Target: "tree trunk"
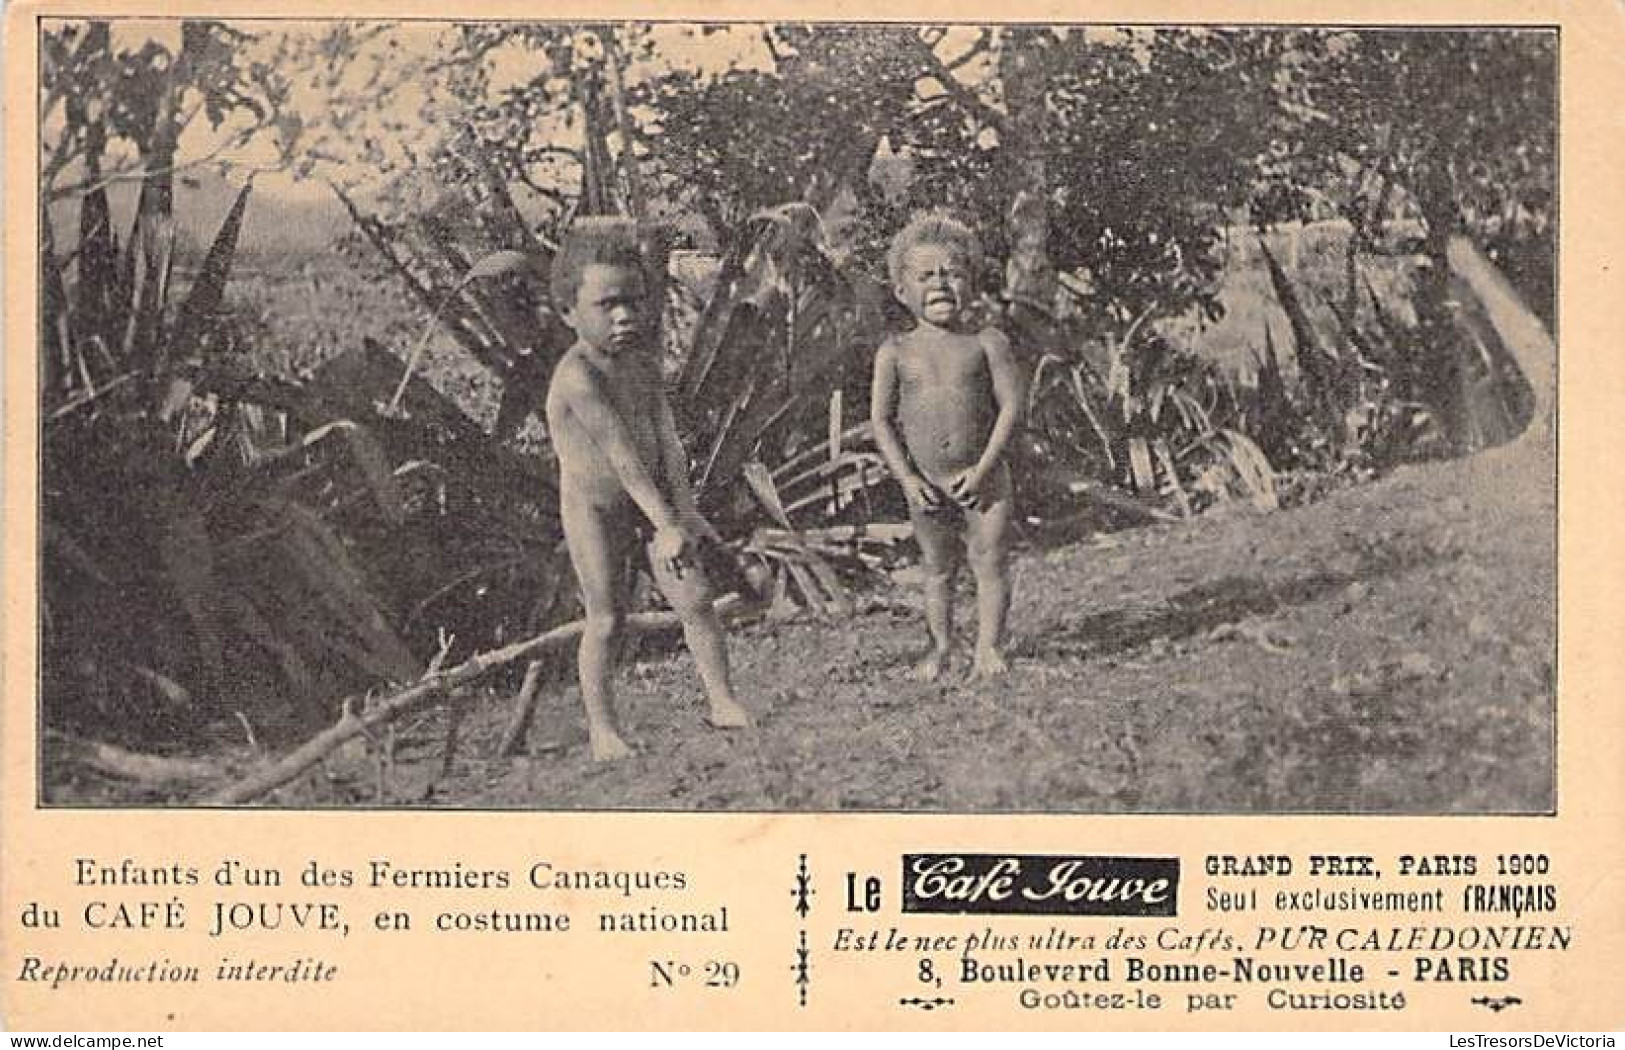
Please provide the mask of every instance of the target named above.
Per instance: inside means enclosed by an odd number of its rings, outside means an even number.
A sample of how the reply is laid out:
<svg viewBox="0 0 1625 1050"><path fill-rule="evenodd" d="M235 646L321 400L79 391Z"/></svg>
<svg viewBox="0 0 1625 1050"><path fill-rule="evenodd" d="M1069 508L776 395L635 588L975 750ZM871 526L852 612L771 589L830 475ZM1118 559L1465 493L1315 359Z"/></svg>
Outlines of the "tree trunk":
<svg viewBox="0 0 1625 1050"><path fill-rule="evenodd" d="M1005 29L998 63L1007 111L1001 130L1001 145L1012 193L1008 217L1009 252L1005 268L1003 293L1014 332L1010 333L1025 357L1034 358L1053 341L1053 318L1057 280L1048 250L1048 174L1045 152L1049 120L1045 99L1048 79L1047 57L1042 52L1043 29L1031 28Z"/></svg>
<svg viewBox="0 0 1625 1050"><path fill-rule="evenodd" d="M613 169L600 112L601 104L599 89L595 76L589 73L581 76L578 87L583 123L582 182L578 213L589 216L614 214L616 210L611 189Z"/></svg>
<svg viewBox="0 0 1625 1050"><path fill-rule="evenodd" d="M614 28L606 27L598 33L605 52L605 60L609 75L608 85L612 110L621 140L622 149L619 159L620 180L625 189L624 212L635 219L642 220L645 215L645 205L638 161L636 156L634 128L625 100L623 63Z"/></svg>
<svg viewBox="0 0 1625 1050"><path fill-rule="evenodd" d="M174 168L179 136L183 128L183 102L196 58L208 42L210 30L206 23L188 20L182 24L182 46L159 90L150 135L137 143L143 174L137 213L137 242L130 250L139 252L145 279L139 284L132 334L132 363L139 368L149 368L152 375L160 375L166 366L162 325L173 254Z"/></svg>

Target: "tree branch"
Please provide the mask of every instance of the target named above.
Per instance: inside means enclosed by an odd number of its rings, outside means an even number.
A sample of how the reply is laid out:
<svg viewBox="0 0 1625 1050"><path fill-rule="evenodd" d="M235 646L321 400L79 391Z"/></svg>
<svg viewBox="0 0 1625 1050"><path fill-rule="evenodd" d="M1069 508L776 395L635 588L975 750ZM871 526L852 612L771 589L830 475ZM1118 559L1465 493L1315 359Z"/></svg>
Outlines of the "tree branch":
<svg viewBox="0 0 1625 1050"><path fill-rule="evenodd" d="M564 192L540 185L527 172L521 171L516 174L520 182L529 189L539 195L557 204L561 209L569 205L571 198Z"/></svg>
<svg viewBox="0 0 1625 1050"><path fill-rule="evenodd" d="M526 148L521 154L528 162L534 162L547 155L560 155L580 163L583 157L582 150L572 147L553 145L544 145Z"/></svg>
<svg viewBox="0 0 1625 1050"><path fill-rule="evenodd" d="M971 113L972 117L992 127L1002 134L1006 129L1006 116L983 99L971 88L954 75L954 67L945 62L923 37L915 37L917 54L924 68L922 77L937 82L952 99Z"/></svg>
<svg viewBox="0 0 1625 1050"><path fill-rule="evenodd" d="M774 37L772 27L762 29L761 37L768 52L774 64L775 69L782 67L786 56L780 49Z"/></svg>
<svg viewBox="0 0 1625 1050"><path fill-rule="evenodd" d="M203 156L164 168L148 169L139 163L51 190L46 201L53 203L70 197L86 195L120 182L136 181L141 182L164 176L171 176L211 163L228 150L239 147L268 125L259 123L223 142ZM286 165L280 165L273 169L261 168L257 170L277 170Z"/></svg>
<svg viewBox="0 0 1625 1050"><path fill-rule="evenodd" d="M428 63L423 68L424 75L429 76L450 69L461 68L480 61L489 53L507 42L505 36L492 36L480 42L466 52Z"/></svg>
<svg viewBox="0 0 1625 1050"><path fill-rule="evenodd" d="M579 639L585 622L577 619L528 640L477 655L454 668L429 674L413 685L398 690L356 712L353 703L347 700L338 721L287 755L234 784L211 793L201 803L208 806L229 806L245 804L296 778L344 742L430 704L454 690L463 688L500 667L563 648ZM627 631L636 634L678 627L680 620L674 612L664 611L629 615L625 626ZM733 594L716 603L718 616L734 616L750 607L744 600Z"/></svg>
<svg viewBox="0 0 1625 1050"><path fill-rule="evenodd" d="M192 783L216 779L222 775L222 768L204 759L154 755L130 751L104 742L80 738L53 730L46 730L43 736L47 743L60 748L66 755L107 775L152 784Z"/></svg>
<svg viewBox="0 0 1625 1050"><path fill-rule="evenodd" d="M72 54L58 67L50 48L42 48L41 55L44 77L52 82L51 90L41 103L39 122L42 126L58 103L66 97L70 86L77 86L77 79L69 71L83 66L92 51L99 50L106 51L109 39L109 24L105 22L91 22L85 35L81 37Z"/></svg>
<svg viewBox="0 0 1625 1050"><path fill-rule="evenodd" d="M989 29L982 29L979 33L978 38L965 53L951 60L945 60L943 64L944 68L950 71L956 71L980 55L986 53L990 50L993 32Z"/></svg>

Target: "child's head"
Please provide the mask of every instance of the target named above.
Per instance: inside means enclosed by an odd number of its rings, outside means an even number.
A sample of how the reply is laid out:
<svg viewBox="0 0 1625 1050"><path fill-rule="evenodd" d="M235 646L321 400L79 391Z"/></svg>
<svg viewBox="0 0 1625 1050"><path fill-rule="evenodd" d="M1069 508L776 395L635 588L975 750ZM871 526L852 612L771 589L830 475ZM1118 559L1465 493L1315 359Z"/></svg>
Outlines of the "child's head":
<svg viewBox="0 0 1625 1050"><path fill-rule="evenodd" d="M916 215L894 238L887 255L888 270L895 296L918 318L936 324L951 324L970 308L981 259L981 248L977 236L969 226L945 212L931 211Z"/></svg>
<svg viewBox="0 0 1625 1050"><path fill-rule="evenodd" d="M619 219L591 218L576 221L565 235L551 267L551 290L554 306L582 340L597 348L619 350L642 340L647 303L647 270L634 223Z"/></svg>
<svg viewBox="0 0 1625 1050"><path fill-rule="evenodd" d="M636 225L628 220L611 217L591 217L576 220L565 234L552 263L550 277L551 293L554 304L561 311L569 309L575 302L584 272L591 266L607 266L632 270L645 277L645 261L640 247Z"/></svg>
<svg viewBox="0 0 1625 1050"><path fill-rule="evenodd" d="M965 265L973 272L980 267L982 256L980 241L975 232L966 224L944 210L931 210L918 213L895 235L888 251L887 259L889 276L894 286L900 280L907 254L916 248L931 246L957 251Z"/></svg>

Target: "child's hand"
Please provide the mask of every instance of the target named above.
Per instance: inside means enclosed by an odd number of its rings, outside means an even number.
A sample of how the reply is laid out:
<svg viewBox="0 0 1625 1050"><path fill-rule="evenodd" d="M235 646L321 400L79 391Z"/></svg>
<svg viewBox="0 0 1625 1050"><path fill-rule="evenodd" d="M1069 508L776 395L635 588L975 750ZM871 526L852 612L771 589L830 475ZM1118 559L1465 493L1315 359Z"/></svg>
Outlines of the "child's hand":
<svg viewBox="0 0 1625 1050"><path fill-rule="evenodd" d="M942 493L930 482L918 475L910 475L902 480L905 497L910 506L921 508L928 511L933 511L941 508L943 503Z"/></svg>
<svg viewBox="0 0 1625 1050"><path fill-rule="evenodd" d="M956 475L950 483L949 495L963 509L974 509L979 505L981 488L984 478L980 471L975 468L970 468Z"/></svg>
<svg viewBox="0 0 1625 1050"><path fill-rule="evenodd" d="M669 571L675 576L680 576L686 563L685 554L691 543L693 537L685 526L658 530L651 545L650 556L653 562Z"/></svg>

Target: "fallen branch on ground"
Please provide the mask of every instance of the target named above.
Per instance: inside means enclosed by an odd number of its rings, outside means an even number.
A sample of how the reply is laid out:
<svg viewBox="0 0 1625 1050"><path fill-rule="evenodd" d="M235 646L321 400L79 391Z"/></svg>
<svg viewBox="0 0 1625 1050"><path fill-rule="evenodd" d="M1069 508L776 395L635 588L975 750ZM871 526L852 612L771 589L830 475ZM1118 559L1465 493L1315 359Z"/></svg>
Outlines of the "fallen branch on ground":
<svg viewBox="0 0 1625 1050"><path fill-rule="evenodd" d="M528 664L522 684L515 701L515 707L497 750L498 757L511 758L520 755L532 722L545 666L540 660L533 660Z"/></svg>
<svg viewBox="0 0 1625 1050"><path fill-rule="evenodd" d="M426 674L422 679L374 701L358 714L348 699L338 721L287 755L201 800L204 806L239 806L295 779L344 742L427 705L503 666L565 647L579 639L585 621L576 620L524 641L477 655L451 669ZM673 611L634 614L626 618L625 630L632 635L674 628L681 624ZM730 595L717 602L717 614L724 617L740 615L751 606L737 595Z"/></svg>
<svg viewBox="0 0 1625 1050"><path fill-rule="evenodd" d="M130 751L107 743L80 738L52 730L46 730L46 741L61 748L63 754L105 774L125 779L155 784L216 780L223 774L221 767L207 760L190 758L154 755Z"/></svg>

